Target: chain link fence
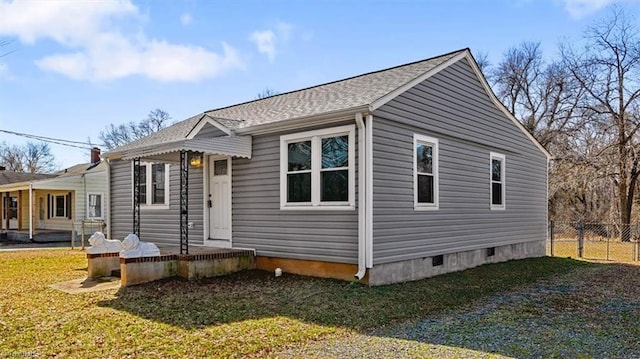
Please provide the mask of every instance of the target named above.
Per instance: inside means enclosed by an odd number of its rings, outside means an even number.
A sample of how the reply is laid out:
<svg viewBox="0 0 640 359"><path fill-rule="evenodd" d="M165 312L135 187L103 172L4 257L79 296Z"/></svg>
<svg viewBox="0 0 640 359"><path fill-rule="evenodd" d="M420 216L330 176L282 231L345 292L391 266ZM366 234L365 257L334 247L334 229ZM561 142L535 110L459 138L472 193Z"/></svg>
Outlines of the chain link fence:
<svg viewBox="0 0 640 359"><path fill-rule="evenodd" d="M568 257L574 257L599 260L626 261L640 261L640 225L636 224L631 225L607 223L561 222L549 221L549 234L547 244L547 254L551 256Z"/></svg>

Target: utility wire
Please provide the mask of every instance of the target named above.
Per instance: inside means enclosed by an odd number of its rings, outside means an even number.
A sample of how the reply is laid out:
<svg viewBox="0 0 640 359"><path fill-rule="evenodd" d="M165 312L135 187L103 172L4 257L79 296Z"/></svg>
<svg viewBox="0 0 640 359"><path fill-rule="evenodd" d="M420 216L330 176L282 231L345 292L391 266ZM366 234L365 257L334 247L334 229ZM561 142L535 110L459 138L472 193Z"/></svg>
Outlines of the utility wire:
<svg viewBox="0 0 640 359"><path fill-rule="evenodd" d="M65 146L78 148L83 149L91 149L91 147L84 147L78 145L95 146L105 146L101 144L95 144L87 142L74 141L48 137L30 134L22 133L6 130L0 129L0 132L2 132L14 135L33 139Z"/></svg>

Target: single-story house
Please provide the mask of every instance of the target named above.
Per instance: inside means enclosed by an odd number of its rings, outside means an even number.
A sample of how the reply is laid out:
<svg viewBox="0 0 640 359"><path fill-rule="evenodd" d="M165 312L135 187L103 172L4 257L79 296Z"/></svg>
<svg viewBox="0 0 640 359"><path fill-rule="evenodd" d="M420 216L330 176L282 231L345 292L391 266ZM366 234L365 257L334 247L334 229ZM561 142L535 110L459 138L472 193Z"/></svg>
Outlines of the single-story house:
<svg viewBox="0 0 640 359"><path fill-rule="evenodd" d="M181 245L181 251L188 251L189 245L255 249L257 267L270 270L279 267L285 272L365 281L373 285L413 280L496 261L544 255L547 230L547 167L549 154L495 97L468 48L428 59L299 90L204 112L105 154L109 164L111 238L121 238L134 231L144 241Z"/></svg>
<svg viewBox="0 0 640 359"><path fill-rule="evenodd" d="M107 219L107 164L100 159L100 150L95 147L92 151L92 162L75 165L53 174L34 174L18 173L5 170L0 171L0 178L4 179L0 186L2 221L2 229L9 233L9 237L16 239L33 239L41 234L50 236L65 233L64 238L69 239L72 232L81 233L83 221L87 231L91 233L106 223Z"/></svg>

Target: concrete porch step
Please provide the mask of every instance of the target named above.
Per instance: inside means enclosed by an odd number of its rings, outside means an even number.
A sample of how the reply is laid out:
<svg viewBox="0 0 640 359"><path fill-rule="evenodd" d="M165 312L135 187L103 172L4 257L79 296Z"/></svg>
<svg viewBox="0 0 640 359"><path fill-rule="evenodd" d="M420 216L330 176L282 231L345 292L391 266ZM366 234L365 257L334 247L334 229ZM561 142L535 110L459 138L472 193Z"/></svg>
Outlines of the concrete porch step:
<svg viewBox="0 0 640 359"><path fill-rule="evenodd" d="M89 277L97 277L119 272L122 286L129 286L177 276L190 280L224 275L255 268L255 250L225 248L221 249L200 249L193 254L168 254L164 250L159 257L121 258L116 253L94 254L87 254Z"/></svg>

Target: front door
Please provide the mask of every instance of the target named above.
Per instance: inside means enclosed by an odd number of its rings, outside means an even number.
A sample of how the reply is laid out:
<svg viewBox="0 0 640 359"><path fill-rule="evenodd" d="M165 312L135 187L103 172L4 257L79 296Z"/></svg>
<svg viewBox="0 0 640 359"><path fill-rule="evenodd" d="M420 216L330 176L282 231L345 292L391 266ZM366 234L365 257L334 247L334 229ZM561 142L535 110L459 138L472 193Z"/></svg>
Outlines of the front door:
<svg viewBox="0 0 640 359"><path fill-rule="evenodd" d="M208 200L209 214L209 237L213 240L231 240L231 158L212 157L209 158L209 172L210 174Z"/></svg>
<svg viewBox="0 0 640 359"><path fill-rule="evenodd" d="M46 202L44 198L45 197L39 197L38 204L38 229L45 229L46 208Z"/></svg>
<svg viewBox="0 0 640 359"><path fill-rule="evenodd" d="M9 225L9 229L18 229L18 198L16 197L11 196L8 200L9 200L8 209Z"/></svg>

